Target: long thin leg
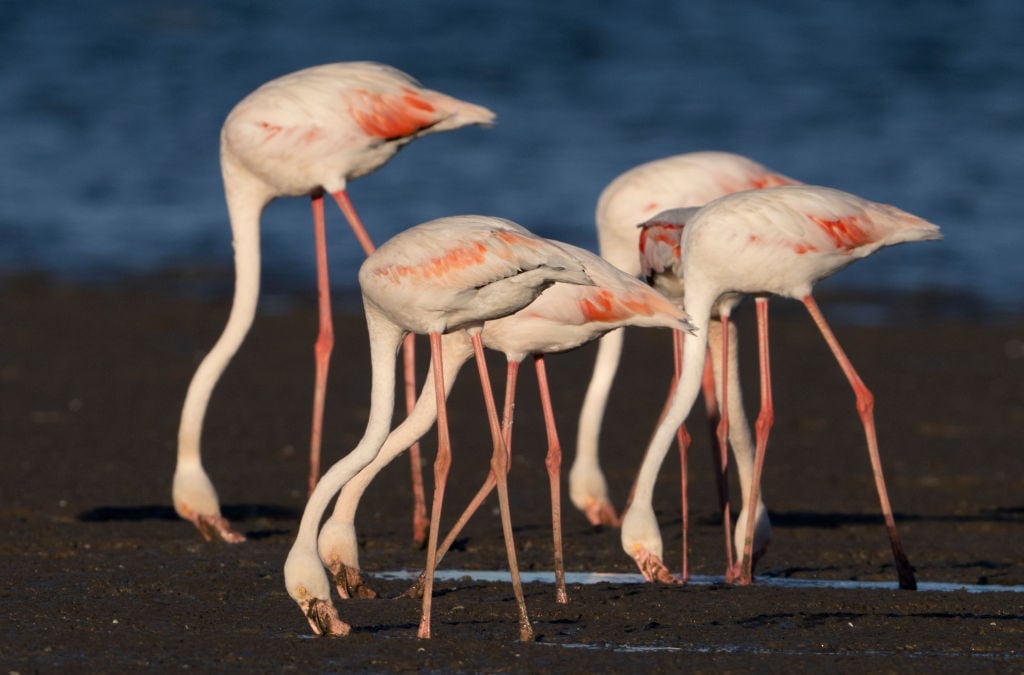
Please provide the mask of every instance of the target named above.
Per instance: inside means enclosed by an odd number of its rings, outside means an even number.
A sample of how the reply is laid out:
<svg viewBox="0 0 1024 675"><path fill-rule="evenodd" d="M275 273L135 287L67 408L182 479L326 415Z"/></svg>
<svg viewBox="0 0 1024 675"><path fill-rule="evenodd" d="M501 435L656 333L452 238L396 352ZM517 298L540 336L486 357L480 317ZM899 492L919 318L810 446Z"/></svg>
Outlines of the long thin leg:
<svg viewBox="0 0 1024 675"><path fill-rule="evenodd" d="M717 428L720 421L720 415L715 388L715 380L714 359L709 334L709 339L701 385L702 394L705 405L706 416L709 432L711 457L716 476L716 487L720 508L724 508L727 496L723 491L723 482L719 468L721 453L718 442L717 433ZM721 324L714 320L708 325L710 329Z"/></svg>
<svg viewBox="0 0 1024 675"><path fill-rule="evenodd" d="M486 478L476 494L456 522L438 548L437 555L438 563L443 558L470 519L476 512L495 487L497 483L493 471L489 470ZM509 361L507 365L505 404L503 414L502 433L508 458L511 454L511 436L514 408L514 399L519 365L519 361ZM419 589L415 586L406 594L415 594Z"/></svg>
<svg viewBox="0 0 1024 675"><path fill-rule="evenodd" d="M422 456L420 442L416 441L410 446L409 450L411 481L414 501L413 510L413 540L419 546L425 545L430 522L427 514L422 467ZM402 348L403 352L405 399L407 415L411 415L416 403L415 358L415 336L411 333L405 337Z"/></svg>
<svg viewBox="0 0 1024 675"><path fill-rule="evenodd" d="M768 298L758 297L755 302L757 315L760 373L761 409L755 425L756 435L755 461L748 499L748 510L739 584L746 585L752 584L753 556L753 541L760 486L768 436L774 421L774 413L772 397L768 337Z"/></svg>
<svg viewBox="0 0 1024 675"><path fill-rule="evenodd" d="M308 488L311 495L319 478L323 417L325 404L326 386L330 358L334 343L326 244L324 211L322 194L317 194L312 197L312 203L316 248L319 317L319 335L314 346L315 364L315 381L310 448L310 462Z"/></svg>
<svg viewBox="0 0 1024 675"><path fill-rule="evenodd" d="M728 486L728 428L729 424L728 405L729 390L728 385L728 359L723 357L721 368L721 388L722 392L720 410L720 417L716 435L719 448L719 461L718 468L719 490L722 502L723 527L725 535L725 543L727 555L726 576L726 581L732 581L731 577L733 569L733 557L731 523L731 511ZM728 354L728 342L729 320L728 314L723 313L721 317L721 333L722 354Z"/></svg>
<svg viewBox="0 0 1024 675"><path fill-rule="evenodd" d="M679 427L676 433L680 459L682 538L682 569L681 578L683 582L688 581L688 523L688 450L691 444L691 438L684 424ZM681 376L682 365L683 339L682 331L673 329L673 336L674 376L672 383L672 391L674 391ZM670 396L662 413L662 418L666 414L671 397Z"/></svg>
<svg viewBox="0 0 1024 675"><path fill-rule="evenodd" d="M802 300L832 351L855 393L857 409L862 422L866 438L876 486L896 565L900 589L916 590L916 581L913 569L909 562L900 542L888 496L881 465L873 413L874 398L857 373L828 325L813 298L808 294Z"/></svg>
<svg viewBox="0 0 1024 675"><path fill-rule="evenodd" d="M557 432L547 378L543 354L535 354L534 359L540 397L545 421L548 449L545 463L549 477L553 541L554 568L556 584L556 602L565 605L568 601L565 580L561 520L560 472L562 457L562 451Z"/></svg>
<svg viewBox="0 0 1024 675"><path fill-rule="evenodd" d="M421 449L418 441L409 448L411 479L414 501L413 524L413 538L416 544L422 546L425 542L429 525L425 500L425 494L423 482ZM344 189L331 193L367 256L374 252L375 247ZM405 398L407 414L411 414L416 402L415 365L415 336L410 333L403 340L403 355Z"/></svg>
<svg viewBox="0 0 1024 675"><path fill-rule="evenodd" d="M508 455L502 436L484 355L482 340L478 331L473 333L473 343L494 446L492 458L492 471L496 478L503 531L511 575L513 589L517 605L521 641L533 640L533 630L527 615L524 596L517 562L511 523L507 482ZM432 522L431 531L435 529Z"/></svg>
<svg viewBox="0 0 1024 675"><path fill-rule="evenodd" d="M441 342L441 334L431 332L430 337L431 356L434 367L434 381L437 410L438 445L434 468L434 490L431 521L429 531L426 567L424 572L425 578L421 619L418 634L420 638L430 638L430 619L433 579L436 566L436 547L444 490L451 461L451 452L445 396Z"/></svg>

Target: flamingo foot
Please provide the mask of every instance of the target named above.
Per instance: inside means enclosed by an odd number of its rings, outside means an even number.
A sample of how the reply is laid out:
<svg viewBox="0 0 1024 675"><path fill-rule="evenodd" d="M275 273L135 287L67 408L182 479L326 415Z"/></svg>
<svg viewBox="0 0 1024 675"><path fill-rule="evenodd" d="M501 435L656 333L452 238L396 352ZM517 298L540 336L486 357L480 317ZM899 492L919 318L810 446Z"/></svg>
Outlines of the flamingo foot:
<svg viewBox="0 0 1024 675"><path fill-rule="evenodd" d="M634 555L634 559L641 573L647 582L669 584L682 584L682 581L670 572L661 559L661 558L653 554L645 548L638 548Z"/></svg>
<svg viewBox="0 0 1024 675"><path fill-rule="evenodd" d="M349 634L351 629L349 625L342 621L338 616L336 609L330 601L317 598L313 598L299 604L315 634L326 636L344 636Z"/></svg>
<svg viewBox="0 0 1024 675"><path fill-rule="evenodd" d="M206 541L218 540L228 543L239 543L246 540L245 536L233 528L228 520L219 514L200 514L186 507L178 505L177 509L182 518L189 521L195 526Z"/></svg>
<svg viewBox="0 0 1024 675"><path fill-rule="evenodd" d="M416 582L405 591L397 596L396 599L402 598L415 599L422 599L425 582L425 576L421 574L418 578Z"/></svg>
<svg viewBox="0 0 1024 675"><path fill-rule="evenodd" d="M621 520L612 504L604 500L592 499L585 508L584 513L590 524L596 527L602 526L609 527L619 527L621 524Z"/></svg>
<svg viewBox="0 0 1024 675"><path fill-rule="evenodd" d="M377 593L364 582L358 568L347 565L338 561L333 561L327 565L330 571L339 595L343 599L373 599L377 597Z"/></svg>
<svg viewBox="0 0 1024 675"><path fill-rule="evenodd" d="M727 568L725 575L725 582L742 586L747 586L752 585L754 571L758 563L767 550L767 545L752 554L752 562L750 568L750 573L745 575L743 569L743 563L742 559L736 561L731 567Z"/></svg>

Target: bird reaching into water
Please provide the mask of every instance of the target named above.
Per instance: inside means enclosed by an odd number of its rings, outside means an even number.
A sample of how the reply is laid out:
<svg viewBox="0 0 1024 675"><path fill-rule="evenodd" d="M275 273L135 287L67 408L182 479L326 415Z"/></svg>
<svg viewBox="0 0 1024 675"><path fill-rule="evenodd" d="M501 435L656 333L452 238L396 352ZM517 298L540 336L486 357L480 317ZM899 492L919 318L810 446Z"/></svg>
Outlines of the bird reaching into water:
<svg viewBox="0 0 1024 675"><path fill-rule="evenodd" d="M244 539L221 514L217 492L202 466L200 448L203 421L213 388L246 336L256 312L260 280L260 216L265 206L276 197L310 195L312 202L316 248L319 303L319 335L314 348L316 369L310 450L310 490L318 477L324 401L329 360L334 342L326 252L323 194L334 197L367 255L375 249L346 192L348 181L372 172L388 161L402 146L421 136L474 124L490 124L495 117L489 110L422 87L411 77L392 67L367 61L318 65L269 81L244 98L230 112L222 128L220 160L234 246L236 279L232 308L224 330L195 373L186 394L179 427L177 461L172 490L175 509L181 517L194 523L206 539L216 538L235 543ZM414 398L410 340L407 344L406 381L407 399ZM425 529L423 513L415 527ZM416 499L423 504L422 489Z"/></svg>
<svg viewBox="0 0 1024 675"><path fill-rule="evenodd" d="M534 355L548 442L547 465L551 500L556 597L561 603L566 601L561 541L560 490L561 451L547 381L544 355L576 348L620 326L657 327L684 331L690 329L684 311L652 288L590 252L570 245L555 242L580 262L594 285L557 283L544 291L536 300L514 314L484 322L481 334L484 347L504 353L508 362L502 431L506 447L510 453L516 380L520 362ZM363 583L359 569L354 517L362 494L379 471L428 430L436 413L432 392L425 386L412 414L390 434L375 459L342 488L333 515L321 530L319 542L321 558L333 572L341 597L363 597L372 594ZM462 364L473 355L472 346L464 332L442 335L444 380L449 389ZM442 558L469 519L497 483L492 472L437 551L437 561Z"/></svg>
<svg viewBox="0 0 1024 675"><path fill-rule="evenodd" d="M761 410L756 423L756 456L751 490L753 502L757 500L768 432L773 422L767 342L767 300L770 293L803 301L854 390L901 588L916 589L916 580L897 533L881 467L873 414L873 397L850 363L810 293L815 282L884 247L904 242L940 239L942 234L935 225L895 207L874 202L830 188L810 186L787 186L742 192L717 199L690 216L679 236L679 265L673 273L685 280L685 308L697 331L684 337L683 370L669 409L650 442L639 472L634 498L622 522L621 543L647 577L663 572L661 539L652 505L654 481L677 428L686 419L699 389L706 348L709 320L716 308L727 333L729 312L743 293L756 295L761 376ZM741 581L750 583L753 515L751 510L746 530Z"/></svg>
<svg viewBox="0 0 1024 675"><path fill-rule="evenodd" d="M607 260L626 273L636 276L641 274L638 251L640 233L638 224L669 208L699 206L724 195L743 190L799 183L743 156L725 152L704 151L681 154L652 161L635 167L618 176L601 192L596 209L596 220L600 254ZM624 344L623 331L612 331L601 338L592 375L579 416L576 453L569 477L571 501L595 525L617 526L620 521L608 496L607 483L598 461L599 435L606 405ZM752 455L752 447L741 438L732 438L733 449L739 461L750 464L738 458ZM709 398L713 394L713 386L705 390ZM709 401L709 411L714 417L714 406ZM716 456L716 466L722 461Z"/></svg>
<svg viewBox="0 0 1024 675"><path fill-rule="evenodd" d="M710 318L708 326L708 359L705 363L702 386L707 404L711 400L709 419L713 436L717 438L718 448L712 448L718 472L718 483L726 552L726 580L731 581L736 568L734 563L743 553L748 512L755 508L754 550L755 560L764 555L771 538L771 526L763 498L751 503L751 486L755 456L755 449L744 407L739 375L738 338L735 328L723 333L723 321L716 311ZM686 207L665 211L640 225L640 253L641 275L657 290L680 306L684 304L685 284L678 272L680 261L680 236L685 223L700 207ZM689 579L688 556L688 489L687 476L689 436L681 426L676 436L680 449L682 509L682 581ZM732 446L741 490L742 506L733 533L727 474L727 444ZM683 332L673 331L675 373L665 411L681 375L683 347ZM675 584L675 577L662 570L663 575L655 580ZM721 401L724 407L719 417L714 401Z"/></svg>
<svg viewBox="0 0 1024 675"><path fill-rule="evenodd" d="M322 514L335 493L376 456L390 432L395 380L394 354L406 333L429 334L438 430L438 448L434 471L435 486L428 544L426 577L419 637L429 637L432 588L440 513L451 455L448 431L441 335L452 331L467 330L474 348L492 435L492 470L497 478L502 525L519 615L520 639L529 640L532 636L520 582L509 513L506 474L507 457L487 373L480 330L485 321L512 314L535 300L543 290L557 282L592 285L581 263L567 251L509 221L485 216L457 216L433 220L396 235L365 260L359 274L371 347L372 373L371 409L366 431L356 448L324 474L311 495L300 523L300 529L284 567L286 588L318 634L345 634L349 630L331 605L329 582L318 553L317 534Z"/></svg>

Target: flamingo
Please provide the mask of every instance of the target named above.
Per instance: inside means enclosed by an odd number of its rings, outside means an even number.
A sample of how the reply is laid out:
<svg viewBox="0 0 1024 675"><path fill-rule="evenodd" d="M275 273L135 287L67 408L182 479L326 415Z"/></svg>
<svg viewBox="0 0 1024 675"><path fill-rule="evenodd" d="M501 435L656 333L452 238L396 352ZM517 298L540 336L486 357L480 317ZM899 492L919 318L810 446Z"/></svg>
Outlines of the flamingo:
<svg viewBox="0 0 1024 675"><path fill-rule="evenodd" d="M534 357L548 443L546 461L550 488L557 602L567 603L561 542L560 489L561 452L547 380L543 355L574 349L615 328L628 325L686 330L690 327L683 310L646 284L628 275L591 252L566 244L559 244L583 264L583 268L595 286L557 283L543 292L534 302L512 315L484 322L481 334L484 347L504 353L507 360L506 392L502 427L506 448L510 451L515 389L519 366L531 353ZM320 531L319 546L321 558L332 572L341 597L372 597L376 596L363 582L360 574L354 520L360 498L377 473L428 430L436 415L435 401L425 386L413 412L389 436L374 460L342 488L332 516ZM449 390L461 366L473 354L469 338L462 332L442 336L444 380ZM463 527L496 484L494 473L490 473L481 489L436 552L439 562Z"/></svg>
<svg viewBox="0 0 1024 675"><path fill-rule="evenodd" d="M595 210L599 247L602 257L630 275L640 275L641 269L637 254L639 239L637 224L666 209L674 207L700 206L723 195L742 190L799 183L745 157L727 152L703 151L670 156L639 165L618 176L601 193ZM576 453L569 477L571 502L595 525L618 526L619 518L608 497L607 482L598 463L599 434L605 408L623 348L623 331L611 331L601 338L592 375L579 416ZM748 435L730 439L741 475L741 486L751 464L752 450ZM741 408L737 412L740 423L733 430L747 427ZM706 387L706 399L714 396L712 388ZM708 400L709 413L714 417L714 404ZM717 363L717 355L713 352L712 364Z"/></svg>
<svg viewBox="0 0 1024 675"><path fill-rule="evenodd" d="M402 146L420 136L473 124L489 125L495 117L488 109L424 88L407 75L392 67L367 61L321 65L301 70L265 83L238 103L227 117L221 132L221 166L235 253L236 282L231 312L221 336L196 370L185 397L179 429L177 459L172 492L176 513L193 523L206 539L240 542L245 539L221 514L216 492L201 463L200 443L203 421L212 390L249 331L258 303L260 264L259 222L264 206L276 197L311 195L316 240L319 305L319 333L314 349L316 369L310 451L310 491L318 476L326 380L333 338L326 250L323 198L325 192L334 197L367 255L375 249L346 192L347 181L368 174L386 163ZM414 398L411 336L406 351L407 402ZM425 506L417 510L416 532L424 530ZM422 486L414 487L418 504L424 504Z"/></svg>
<svg viewBox="0 0 1024 675"><path fill-rule="evenodd" d="M309 499L284 568L286 588L318 634L344 635L350 627L339 619L330 599L329 581L318 554L317 531L323 511L336 492L378 454L390 430L395 382L394 354L406 333L429 334L438 425L438 448L434 471L435 486L429 532L425 588L418 637L429 638L433 576L441 506L451 457L445 402L444 365L441 334L465 329L470 335L487 407L493 445L492 468L497 477L502 524L519 617L520 639L532 638L517 566L509 513L505 465L507 458L485 363L480 328L485 321L514 313L534 300L547 287L556 282L592 285L580 262L565 250L506 220L484 216L454 216L423 223L392 238L363 262L359 274L371 347L372 376L371 407L366 432L356 448L324 474Z"/></svg>
<svg viewBox="0 0 1024 675"><path fill-rule="evenodd" d="M873 415L873 397L856 372L811 295L813 283L884 247L904 242L940 239L941 235L936 225L896 208L834 189L814 186L784 186L733 194L713 201L689 217L679 239L679 263L673 273L686 281L684 305L697 331L684 337L683 370L666 415L651 439L639 471L634 499L622 522L621 540L624 550L632 556L646 576L662 570L661 539L652 506L654 481L677 427L684 421L697 395L704 363L710 317L717 307L726 334L730 310L744 293L756 294L761 381L761 410L756 423L756 452L750 499L757 500L768 434L773 421L767 339L767 303L769 294L798 299L805 305L851 385L866 439L881 507L887 527L901 589L917 588L913 570L900 544L882 472ZM748 514L740 583L750 583L754 512Z"/></svg>
<svg viewBox="0 0 1024 675"><path fill-rule="evenodd" d="M733 558L733 541L738 559L743 550L749 509L756 509L753 556L755 563L764 554L771 538L770 522L763 500L758 498L756 505L750 502L750 489L755 453L742 400L739 375L737 330L724 332L722 318L715 312L708 323L708 351L710 358L705 365L703 387L711 421L715 418L713 399L721 400L726 406L714 430L722 453L715 458L720 470L719 483L726 553L726 580L735 580L737 570ZM659 292L682 306L685 298L683 279L677 274L665 274L666 270L676 270L679 264L681 223L685 223L700 207L687 207L667 210L640 225L640 251L641 273ZM727 439L731 441L738 469L743 503L733 537L725 470L727 461L725 451ZM682 486L682 581L688 580L688 517L686 467L689 436L681 426L677 432L681 458ZM673 331L675 371L673 382L673 390L680 376L683 347L682 331ZM654 580L664 583L676 583L677 579L664 569L654 570Z"/></svg>

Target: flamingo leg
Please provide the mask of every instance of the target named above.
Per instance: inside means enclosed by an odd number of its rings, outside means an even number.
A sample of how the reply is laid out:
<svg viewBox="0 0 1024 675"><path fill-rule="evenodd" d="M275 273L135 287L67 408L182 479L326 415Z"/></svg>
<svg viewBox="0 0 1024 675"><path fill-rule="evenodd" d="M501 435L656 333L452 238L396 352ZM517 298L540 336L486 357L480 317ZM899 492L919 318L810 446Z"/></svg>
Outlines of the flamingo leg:
<svg viewBox="0 0 1024 675"><path fill-rule="evenodd" d="M913 569L904 551L897 532L894 518L888 496L881 465L873 414L874 398L857 373L833 333L813 298L808 294L802 301L828 344L849 382L855 394L857 408L865 433L876 486L893 553L898 575L899 587L906 590L916 590L916 581Z"/></svg>
<svg viewBox="0 0 1024 675"><path fill-rule="evenodd" d="M434 469L434 490L431 519L429 530L426 566L424 572L425 577L422 608L418 637L423 638L430 638L430 617L434 571L436 567L436 548L442 503L446 481L451 462L451 451L445 395L441 338L439 333L429 334L432 362L434 366L434 382L437 412L438 446Z"/></svg>
<svg viewBox="0 0 1024 675"><path fill-rule="evenodd" d="M497 485L493 470L489 470L485 481L438 548L437 555L438 563L443 558L470 519ZM519 365L519 361L509 361L507 365L507 373L505 399L503 415L502 434L506 449L506 455L510 460L511 448L511 436L514 406L514 398ZM404 594L407 595L416 595L422 592L422 578Z"/></svg>
<svg viewBox="0 0 1024 675"><path fill-rule="evenodd" d="M553 541L554 568L556 584L556 603L566 604L568 599L565 583L564 561L562 544L560 478L562 451L557 432L543 355L538 353L534 355L534 359L539 391L545 422L548 446L548 450L545 463L549 477Z"/></svg>
<svg viewBox="0 0 1024 675"><path fill-rule="evenodd" d="M726 581L733 582L734 570L731 523L731 511L728 486L728 431L729 425L728 402L729 391L728 382L728 374L729 364L727 358L722 358L721 363L721 394L720 416L716 435L719 453L718 462L718 481L722 507L723 527L725 535L726 557ZM724 312L721 317L721 349L723 354L728 354L729 315Z"/></svg>
<svg viewBox="0 0 1024 675"><path fill-rule="evenodd" d="M507 482L508 456L502 436L495 403L485 360L482 341L479 331L475 331L472 336L475 354L490 425L494 447L492 458L492 472L496 477L502 524L513 589L517 605L521 641L533 640L533 630L528 619L518 566L511 523Z"/></svg>
<svg viewBox="0 0 1024 675"><path fill-rule="evenodd" d="M681 493L682 543L682 569L681 578L683 582L688 581L688 459L688 451L691 444L691 438L684 424L679 427L676 433L680 459ZM673 392L681 376L683 345L683 333L678 330L673 330L674 377L672 383ZM662 418L666 414L671 397L667 401L662 413Z"/></svg>
<svg viewBox="0 0 1024 675"><path fill-rule="evenodd" d="M748 498L748 511L741 565L739 584L746 585L752 584L753 566L755 561L753 555L753 541L758 501L768 435L774 421L774 411L772 398L768 338L768 298L759 297L755 300L757 317L759 350L761 409L755 426L756 432L755 463Z"/></svg>
<svg viewBox="0 0 1024 675"><path fill-rule="evenodd" d="M414 501L413 524L413 540L419 547L425 543L429 526L425 501L425 494L422 473L422 461L420 444L417 440L409 449L411 479ZM334 198L367 256L374 252L375 247L345 190L341 189L331 194ZM407 414L411 414L416 402L415 359L415 336L410 333L403 340L403 356L405 399Z"/></svg>
<svg viewBox="0 0 1024 675"><path fill-rule="evenodd" d="M311 495L319 478L323 418L329 362L334 343L333 325L331 309L326 243L324 211L322 193L312 196L312 205L316 250L319 318L319 334L314 346L315 366L315 379L310 448L310 462L308 488Z"/></svg>
<svg viewBox="0 0 1024 675"><path fill-rule="evenodd" d="M719 500L719 507L723 509L727 497L724 493L721 475L718 469L721 453L718 442L717 433L717 427L720 421L720 416L715 389L715 377L713 353L709 345L707 352L702 378L701 389L705 405L706 417L709 428L710 446L712 465L715 469L716 479L716 488Z"/></svg>

